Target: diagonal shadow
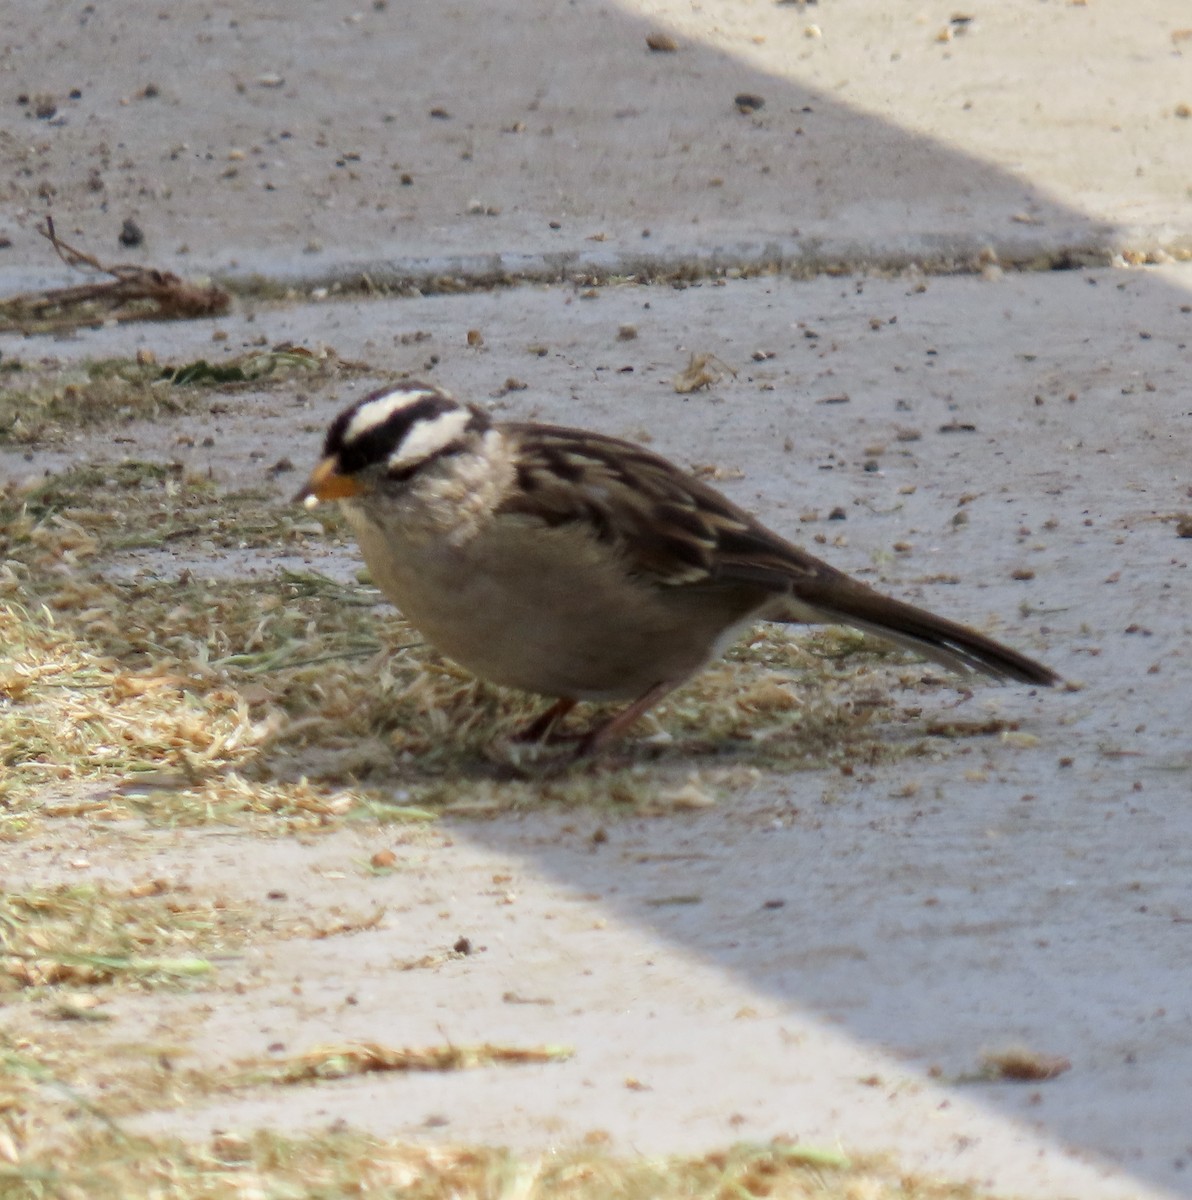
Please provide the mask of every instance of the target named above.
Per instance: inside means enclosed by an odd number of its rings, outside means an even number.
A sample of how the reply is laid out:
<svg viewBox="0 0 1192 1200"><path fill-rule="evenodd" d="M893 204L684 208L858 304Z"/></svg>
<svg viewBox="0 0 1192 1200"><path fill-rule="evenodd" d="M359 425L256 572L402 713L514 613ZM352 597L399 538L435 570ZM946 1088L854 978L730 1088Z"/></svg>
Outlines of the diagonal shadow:
<svg viewBox="0 0 1192 1200"><path fill-rule="evenodd" d="M194 262L235 277L263 271L272 279L410 281L450 274L490 277L770 266L799 269L969 265L989 246L1000 261L1068 266L1105 258L1125 234L1073 211L1010 172L697 43L671 59L643 50L647 23L618 9L505 2L474 8L392 4L359 33L322 5L296 26L254 13L205 22L202 4L174 5L170 39L144 44L171 93L152 115L152 138L140 137L119 111L96 113L126 139L130 166L105 196L88 192L86 144L60 173L56 202L63 227L105 219L114 201L136 202L138 171L156 170L160 236L191 243ZM990 1108L1039 1123L1054 1137L1117 1160L1144 1180L1192 1195L1178 1121L1192 1109L1192 1017L1189 1013L1188 798L1175 775L1156 781L1153 801L1122 808L1140 775L1136 760L1109 757L1078 773L1056 766L1058 727L1039 717L1043 748L989 761L985 779L958 777L955 760L924 770L917 798L895 797L883 775L843 791L833 804L801 776L721 812L612 829L601 851L533 836L516 820L462 826L463 835L530 858L545 872L602 895L620 915L748 980L755 988L838 1021L853 1035L954 1075L971 1068L973 1047L1016 1040L1069 1054L1074 1071L1048 1086L1043 1106L1008 1085L980 1085ZM234 110L211 102L211 75L194 56L198 35L221 71L254 79L268 61L289 86L249 87ZM100 12L50 68L104 71ZM225 178L228 143L265 144L276 191L263 191L249 170ZM701 838L701 856L677 865L647 854L680 831ZM677 875L702 904L672 909L649 904ZM1108 656L1093 661L1106 694L1138 667ZM1163 280L1142 280L1143 306L1169 307L1176 292ZM1161 702L1187 706L1175 665ZM746 92L764 97L762 109L742 114L732 99ZM64 143L87 136L83 121L53 133ZM195 150L172 160L162 149L177 140ZM307 238L333 249L294 253ZM19 201L37 182L11 184Z"/></svg>

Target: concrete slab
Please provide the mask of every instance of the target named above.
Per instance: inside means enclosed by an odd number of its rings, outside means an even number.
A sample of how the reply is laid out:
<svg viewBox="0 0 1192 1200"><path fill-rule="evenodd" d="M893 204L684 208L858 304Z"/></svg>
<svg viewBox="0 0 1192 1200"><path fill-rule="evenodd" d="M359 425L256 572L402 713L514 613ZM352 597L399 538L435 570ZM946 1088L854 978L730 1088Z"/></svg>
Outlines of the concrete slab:
<svg viewBox="0 0 1192 1200"><path fill-rule="evenodd" d="M540 1147L605 1129L624 1150L686 1149L782 1132L861 1150L892 1149L910 1166L983 1181L1005 1192L1049 1198L1187 1195L1192 1074L1188 768L1188 540L1177 537L1174 514L1191 506L1184 365L1192 331L1190 267L980 277L723 281L687 287L534 287L422 299L269 306L220 322L98 330L67 341L4 339L0 353L106 356L151 348L163 359L237 352L257 339L331 343L341 354L421 370L513 417L559 420L645 438L681 462L714 461L743 475L721 486L777 528L881 586L990 628L1085 684L1082 692L1039 695L982 688L955 715L1017 719L1023 735L847 777L825 772L768 775L723 796L713 812L612 825L597 845L592 813L448 824L448 842L387 881L356 882L350 865L385 843L379 832L302 849L254 876L264 888L309 870L328 882L300 892L309 912L374 901L396 915L381 929L339 944L262 941L226 982L249 986L200 1020L199 1061L222 1062L281 1039L294 1052L340 1034L400 1042L449 1037L552 1037L577 1045L574 1062L510 1079L360 1080L315 1093L190 1111L158 1122L195 1131L263 1120L299 1125L345 1116L387 1133L430 1137L421 1123L447 1114L449 1135ZM137 424L52 452L6 453L0 468L10 479L80 459L188 458L229 488L264 484L276 457L314 461L318 433L295 435L294 416L314 431L369 380L361 378L306 397L242 394L222 414ZM220 839L160 843L112 859L100 832L80 842L96 873L173 870L201 885L243 887L242 851ZM984 1051L1018 1043L1071 1059L1071 1072L1039 1086L962 1083ZM392 973L385 964L424 953L463 932L487 952L438 972ZM168 549L135 556L134 570L270 571L268 554L181 562ZM738 371L707 392L677 396L670 381L693 351L712 351ZM182 1017L155 997L121 1016L150 1030ZM311 545L308 565L349 578L357 561ZM33 852L21 870L55 878L65 860L53 849ZM509 375L529 385L493 401ZM467 348L465 330L482 330L484 347ZM517 1006L506 993L554 1002Z"/></svg>
<svg viewBox="0 0 1192 1200"><path fill-rule="evenodd" d="M574 1063L537 1072L519 1094L479 1077L349 1082L290 1103L189 1113L186 1127L355 1118L383 1131L423 1137L426 1116L449 1113L448 1135L542 1146L604 1127L622 1149L695 1148L778 1133L895 1152L914 1165L1039 1198L1192 1195L1192 960L1189 949L1188 551L1171 518L1192 506L1186 362L1192 331L1190 267L957 278L756 278L678 289L534 287L415 300L277 305L250 299L224 321L91 331L70 340L0 338L3 356L228 355L259 339L331 343L342 355L423 371L468 397L487 398L511 375L529 386L500 400L503 411L641 436L683 462L716 460L744 472L727 490L795 538L831 534L825 556L907 595L998 630L1087 687L1045 698L981 691L966 711L1019 717L1037 744L1010 743L861 778L768 777L708 813L614 826L598 848L591 814L454 826L438 852L366 890L403 917L340 946L262 943L249 966L253 990L208 1019L198 1051L214 1060L282 1038L296 1051L333 1034L399 1040L550 1035L578 1046ZM684 266L781 269L1031 262L1186 255L1192 178L1192 19L1163 0L1114 5L1014 0L964 13L937 1L621 5L502 0L489 4L305 6L302 15L241 0L81 6L49 0L8 14L0 40L0 294L64 278L33 229L44 214L100 257L281 284L683 271ZM229 486L262 478L274 457L313 458L318 437L295 434L291 398L245 395L220 418L179 418L57 448L0 455L0 480L56 468L74 459L191 455ZM1016 1041L1070 1057L1071 1072L1039 1088L957 1083L982 1050ZM377 845L368 835L298 848L262 871L311 871L311 908L337 904L353 858ZM147 838L139 862L167 861L199 882L243 876L216 842L161 845ZM436 946L450 929L489 948L447 972L394 976L390 958ZM669 384L690 353L711 351L738 370L710 392L679 398ZM20 869L50 879L65 870L62 847L29 847ZM354 391L314 396L302 417L316 426ZM129 870L96 836L89 852L96 874ZM115 241L126 217L147 234L140 248ZM674 54L646 49L656 28L677 39ZM845 524L799 519L843 507ZM273 569L235 558L210 570ZM320 557L319 568L348 573L353 562ZM171 1018L129 1005L126 1021Z"/></svg>
<svg viewBox="0 0 1192 1200"><path fill-rule="evenodd" d="M0 230L13 244L0 254L0 291L26 287L56 265L33 230L46 212L98 254L190 272L311 282L368 277L379 284L442 274L489 275L664 270L691 263L782 263L812 270L835 263L968 261L988 247L1007 260L1102 258L1113 249L1189 251L1192 169L1192 47L1183 13L1165 0L1138 0L1128 6L1018 0L977 8L966 22L941 0L895 0L876 9L864 0L827 0L819 6L731 0L705 7L680 0L620 4L550 0L304 7L302 16L242 0L178 0L150 11L131 2L89 6L50 0L10 12L0 47L0 197L8 211ZM125 250L115 239L129 217L146 233L142 247ZM673 32L676 53L650 52L645 38L655 28ZM740 109L736 96L760 97L763 107Z"/></svg>

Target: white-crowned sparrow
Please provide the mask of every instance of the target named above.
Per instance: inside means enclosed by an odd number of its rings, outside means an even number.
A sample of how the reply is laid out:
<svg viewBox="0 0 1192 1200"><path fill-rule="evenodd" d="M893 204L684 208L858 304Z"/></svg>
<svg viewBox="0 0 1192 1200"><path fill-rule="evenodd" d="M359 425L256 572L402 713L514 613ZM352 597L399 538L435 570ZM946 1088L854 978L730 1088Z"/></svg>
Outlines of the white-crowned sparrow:
<svg viewBox="0 0 1192 1200"><path fill-rule="evenodd" d="M1046 686L1059 680L1051 669L975 631L874 591L774 534L718 492L641 446L597 433L541 424L500 422L434 386L412 383L399 389L376 391L339 414L327 432L323 457L297 499L340 501L377 586L436 648L482 679L555 698L555 702L523 735L543 739L578 700L633 702L581 741L580 755L604 745L725 649L739 633L758 620L848 624L915 651L955 671Z"/></svg>

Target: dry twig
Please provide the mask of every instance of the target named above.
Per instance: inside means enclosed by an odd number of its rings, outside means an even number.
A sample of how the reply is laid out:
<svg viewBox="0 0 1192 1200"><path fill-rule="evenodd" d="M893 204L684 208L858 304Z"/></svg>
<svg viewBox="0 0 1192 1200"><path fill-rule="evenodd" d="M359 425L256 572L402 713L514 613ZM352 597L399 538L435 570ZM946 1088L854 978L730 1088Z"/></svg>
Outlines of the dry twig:
<svg viewBox="0 0 1192 1200"><path fill-rule="evenodd" d="M70 268L112 276L107 280L17 295L0 302L0 332L45 333L114 321L190 319L220 315L230 307L229 293L214 285L204 287L186 282L172 273L130 264L107 265L59 239L51 217L47 217L45 228L38 231L49 240L61 260Z"/></svg>

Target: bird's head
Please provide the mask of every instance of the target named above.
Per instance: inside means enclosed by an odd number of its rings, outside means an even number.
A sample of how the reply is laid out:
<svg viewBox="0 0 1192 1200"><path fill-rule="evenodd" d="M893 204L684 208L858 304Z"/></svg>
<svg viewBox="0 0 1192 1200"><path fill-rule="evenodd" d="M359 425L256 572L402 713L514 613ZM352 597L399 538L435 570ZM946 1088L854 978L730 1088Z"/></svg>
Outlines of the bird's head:
<svg viewBox="0 0 1192 1200"><path fill-rule="evenodd" d="M372 492L396 492L433 464L470 449L491 423L483 411L464 405L433 385L411 383L397 389L378 389L342 411L329 426L321 460L294 499L312 507L322 500L347 500Z"/></svg>

